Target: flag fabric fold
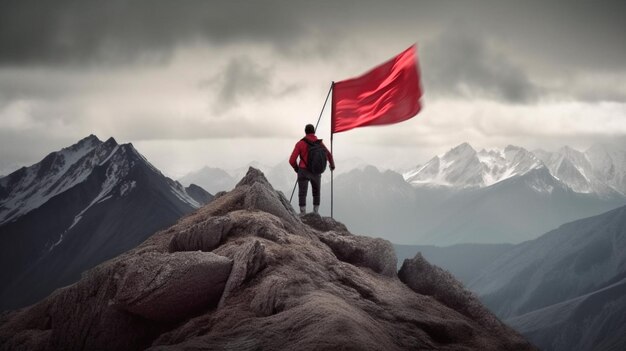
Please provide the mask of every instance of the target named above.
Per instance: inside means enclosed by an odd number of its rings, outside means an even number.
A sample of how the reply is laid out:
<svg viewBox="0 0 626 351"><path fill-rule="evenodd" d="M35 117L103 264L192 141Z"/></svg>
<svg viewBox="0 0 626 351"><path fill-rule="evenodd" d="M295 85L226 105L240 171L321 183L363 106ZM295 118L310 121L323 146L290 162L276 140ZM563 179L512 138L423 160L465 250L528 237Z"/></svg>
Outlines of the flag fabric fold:
<svg viewBox="0 0 626 351"><path fill-rule="evenodd" d="M331 128L333 134L359 127L390 124L402 122L415 116L421 109L420 98L422 94L415 44L402 53L359 77L334 83L332 94Z"/></svg>

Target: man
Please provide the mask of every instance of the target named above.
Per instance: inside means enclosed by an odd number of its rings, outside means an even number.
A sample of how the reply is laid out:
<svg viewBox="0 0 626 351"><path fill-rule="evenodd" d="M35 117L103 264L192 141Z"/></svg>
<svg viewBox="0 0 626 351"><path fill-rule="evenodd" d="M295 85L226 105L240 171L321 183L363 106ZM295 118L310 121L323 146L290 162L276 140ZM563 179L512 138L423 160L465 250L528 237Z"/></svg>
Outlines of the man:
<svg viewBox="0 0 626 351"><path fill-rule="evenodd" d="M291 166L298 175L299 197L299 202L300 212L302 215L306 213L306 199L308 188L308 183L311 182L313 197L313 211L317 214L319 210L320 200L321 174L325 168L327 160L330 165L331 172L335 169L335 165L332 155L322 142L322 140L317 138L315 134L315 129L313 125L307 124L305 128L305 137L297 142L289 160ZM308 160L310 155L316 160ZM318 163L323 161L323 167ZM320 151L322 159L318 157ZM299 163L296 162L298 157L300 158Z"/></svg>

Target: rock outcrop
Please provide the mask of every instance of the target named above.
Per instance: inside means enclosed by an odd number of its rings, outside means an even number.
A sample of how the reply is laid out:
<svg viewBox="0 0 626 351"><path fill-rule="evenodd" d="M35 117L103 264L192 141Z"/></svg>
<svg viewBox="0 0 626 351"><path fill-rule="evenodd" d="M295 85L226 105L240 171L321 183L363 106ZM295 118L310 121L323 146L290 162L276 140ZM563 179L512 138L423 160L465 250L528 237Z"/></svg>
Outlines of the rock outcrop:
<svg viewBox="0 0 626 351"><path fill-rule="evenodd" d="M500 320L485 307L475 295L464 287L451 273L431 264L424 259L420 252L412 259L406 259L398 273L399 279L414 291L419 294L431 296L443 304L452 308L483 326L491 330L500 330L504 333L507 328Z"/></svg>
<svg viewBox="0 0 626 351"><path fill-rule="evenodd" d="M156 233L139 246L84 273L80 282L58 290L35 305L0 315L0 350L176 350L183 349L206 350L402 350L414 349L463 350L530 350L535 349L518 334L501 323L487 311L460 285L419 257L406 261L398 277L396 273L396 257L390 243L384 240L353 235L339 222L314 215L298 217L282 193L275 191L260 171L252 168L231 192L217 194L212 202L165 230Z"/></svg>

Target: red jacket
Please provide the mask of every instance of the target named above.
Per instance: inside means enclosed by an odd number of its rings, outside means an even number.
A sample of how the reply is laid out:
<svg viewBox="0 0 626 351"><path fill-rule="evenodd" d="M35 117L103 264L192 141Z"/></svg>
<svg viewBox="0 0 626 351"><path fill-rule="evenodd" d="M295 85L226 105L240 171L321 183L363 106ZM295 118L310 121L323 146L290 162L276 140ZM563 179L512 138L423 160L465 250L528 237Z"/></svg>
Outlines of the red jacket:
<svg viewBox="0 0 626 351"><path fill-rule="evenodd" d="M304 140L299 140L296 144L292 153L289 159L290 164L295 171L298 168L306 168L308 155L308 145ZM322 141L322 145L326 151L327 158L331 168L332 169L336 168L334 162L332 155L325 146ZM308 134L304 137L313 143L319 139L313 134ZM300 159L299 164L296 162L299 155Z"/></svg>

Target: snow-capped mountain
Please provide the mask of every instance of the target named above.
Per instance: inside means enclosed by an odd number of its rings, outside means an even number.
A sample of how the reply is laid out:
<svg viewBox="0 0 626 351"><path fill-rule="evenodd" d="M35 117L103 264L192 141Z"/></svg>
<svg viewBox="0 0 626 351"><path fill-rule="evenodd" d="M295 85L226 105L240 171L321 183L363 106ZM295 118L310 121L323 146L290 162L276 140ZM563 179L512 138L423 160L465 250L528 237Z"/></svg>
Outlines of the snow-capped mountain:
<svg viewBox="0 0 626 351"><path fill-rule="evenodd" d="M441 156L436 156L424 165L407 172L403 175L406 181L414 185L431 185L461 188L480 187L486 187L517 175L522 175L534 169L541 167L543 163L530 152L520 147L508 146L503 150L482 150L478 152L467 143L463 143Z"/></svg>
<svg viewBox="0 0 626 351"><path fill-rule="evenodd" d="M606 197L618 195L626 195L626 151L604 145L595 145L585 152L581 152L566 146L555 152L549 152L542 150L529 151L523 148L509 145L504 150L482 150L477 152L466 142L443 154L435 157L425 164L403 174L404 178L414 186L441 186L459 189L487 187L512 177L525 175L535 169L546 167L554 177L577 193L594 194Z"/></svg>
<svg viewBox="0 0 626 351"><path fill-rule="evenodd" d="M40 162L28 167L24 167L0 179L0 254L1 308L22 306L46 295L55 288L76 281L82 271L135 246L156 230L171 224L181 216L201 206L204 199L210 199L210 195L198 187L189 192L179 183L169 179L153 166L130 144L118 144L112 137L104 142L91 135L76 144L48 155Z"/></svg>
<svg viewBox="0 0 626 351"><path fill-rule="evenodd" d="M596 179L597 179L623 194L626 194L626 151L609 145L599 144L595 144L585 152L585 154L592 166L593 173Z"/></svg>
<svg viewBox="0 0 626 351"><path fill-rule="evenodd" d="M617 192L626 196L626 151L605 145L594 145L585 152L581 152L566 146L555 152L549 152L537 149L535 153L550 170L553 175L579 193L594 193L604 195L609 195Z"/></svg>

